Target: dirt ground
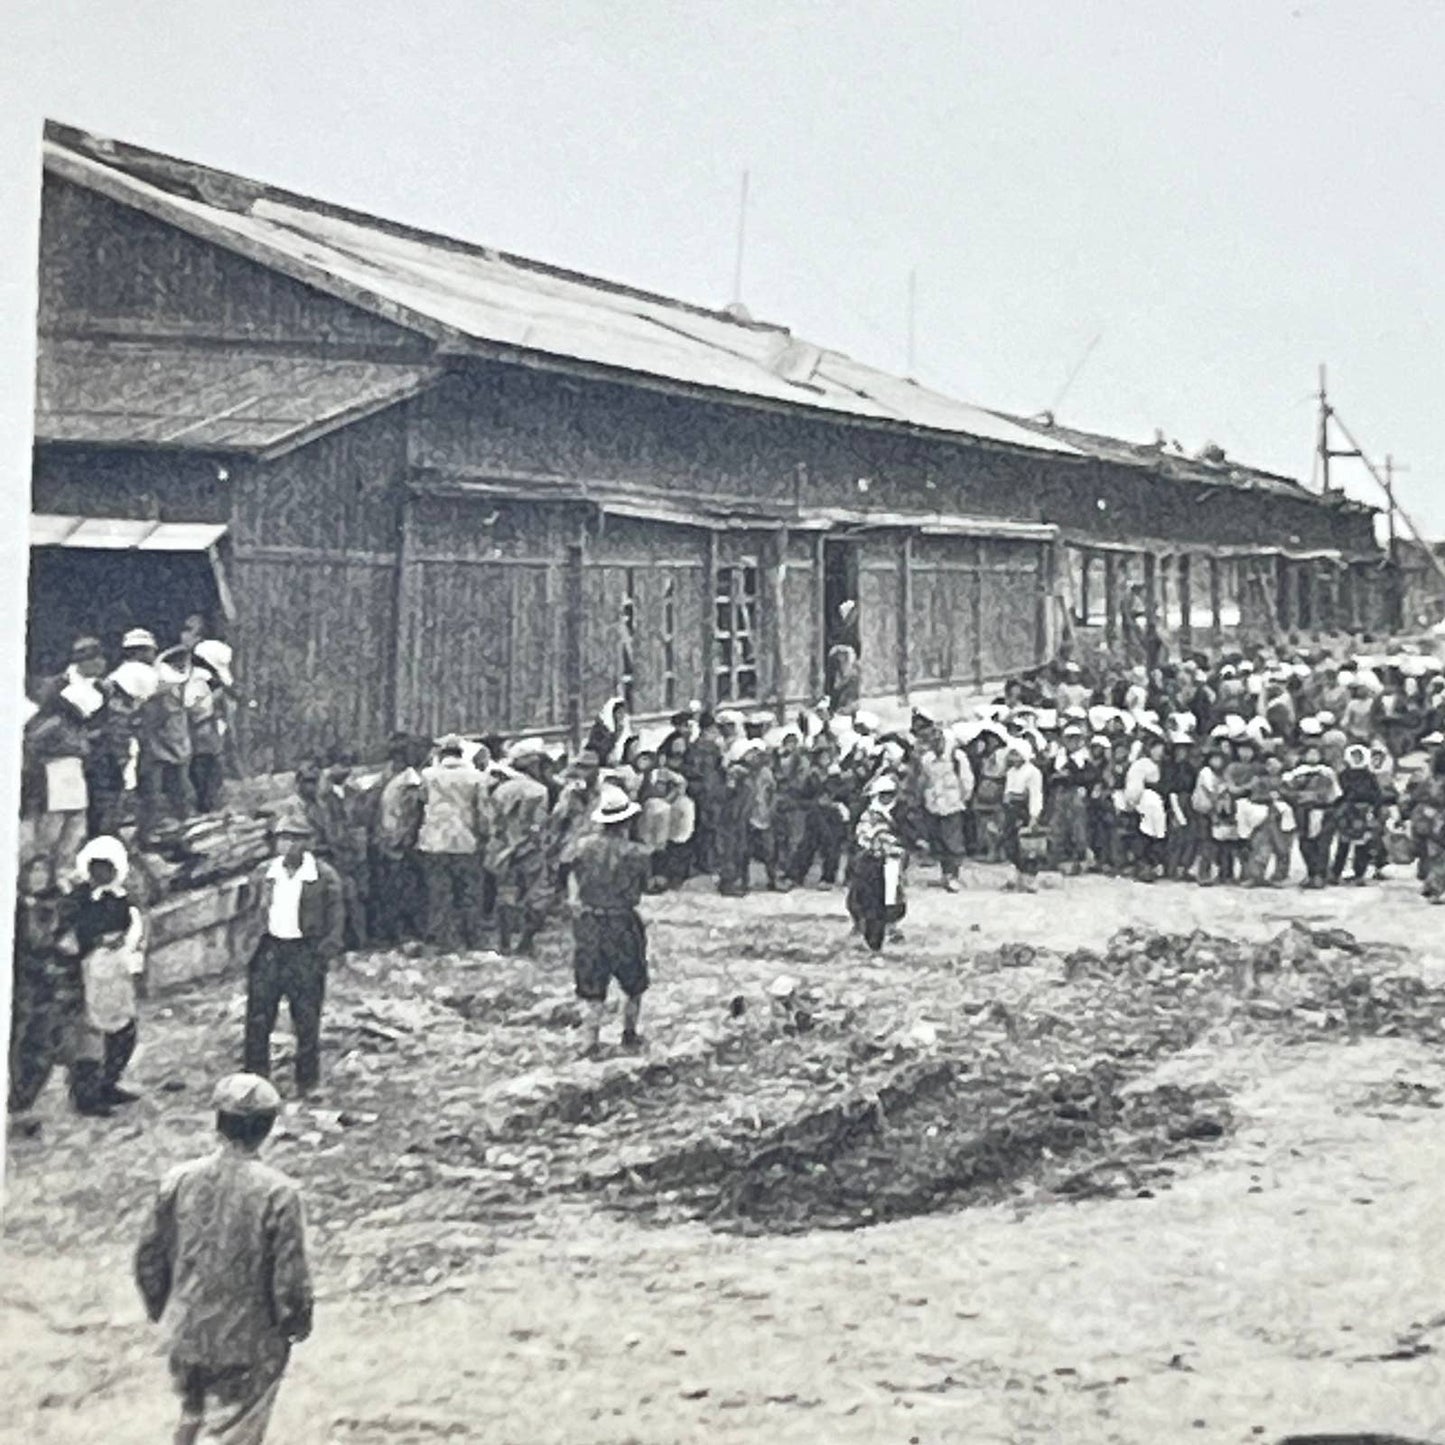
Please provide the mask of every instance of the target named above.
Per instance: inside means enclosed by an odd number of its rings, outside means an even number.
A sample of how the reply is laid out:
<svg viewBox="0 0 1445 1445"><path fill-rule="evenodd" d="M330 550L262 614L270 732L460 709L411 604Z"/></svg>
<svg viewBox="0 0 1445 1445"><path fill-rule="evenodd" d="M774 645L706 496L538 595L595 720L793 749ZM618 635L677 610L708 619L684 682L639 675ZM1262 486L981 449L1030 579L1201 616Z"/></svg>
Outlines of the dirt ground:
<svg viewBox="0 0 1445 1445"><path fill-rule="evenodd" d="M578 1445L683 1442L1281 1441L1293 1433L1374 1431L1445 1443L1445 1201L1437 1184L1445 1151L1445 920L1404 881L1312 893L1052 879L1038 896L1002 893L997 870L978 869L954 897L916 880L903 938L876 961L850 943L840 893L808 890L723 903L702 889L649 902L656 983L644 1020L649 1054L578 1062L565 949L559 936L535 963L372 954L339 967L327 1009L327 1092L320 1106L289 1109L269 1156L306 1190L319 1293L316 1335L296 1352L272 1430L287 1445L467 1440ZM173 1414L162 1362L129 1280L129 1255L155 1176L207 1144L206 1088L239 1048L239 987L227 982L149 1003L134 1073L147 1099L112 1122L71 1119L51 1087L43 1139L11 1144L0 1300L0 1439L127 1444L165 1440ZM1283 938L1267 977L1221 986L1220 941ZM1122 929L1176 936L1151 956L1105 951ZM1370 948L1357 955L1338 942L1341 928Z"/></svg>

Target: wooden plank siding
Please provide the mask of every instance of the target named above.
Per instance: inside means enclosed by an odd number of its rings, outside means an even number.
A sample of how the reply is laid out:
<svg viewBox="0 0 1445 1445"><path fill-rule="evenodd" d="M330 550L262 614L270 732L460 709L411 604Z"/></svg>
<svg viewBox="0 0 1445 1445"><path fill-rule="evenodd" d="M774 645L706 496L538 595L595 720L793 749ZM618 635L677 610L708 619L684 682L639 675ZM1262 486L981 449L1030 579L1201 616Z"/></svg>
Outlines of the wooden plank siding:
<svg viewBox="0 0 1445 1445"><path fill-rule="evenodd" d="M390 639L394 631L394 567L389 563L331 560L319 556L268 558L242 554L232 562L233 586L239 607L232 627L238 686L245 703L238 716L238 732L250 771L265 772L288 767L337 743L375 753L391 727Z"/></svg>
<svg viewBox="0 0 1445 1445"><path fill-rule="evenodd" d="M422 356L430 346L420 336L62 179L47 175L43 186L40 234L39 330L43 333L270 343L283 341L326 350Z"/></svg>
<svg viewBox="0 0 1445 1445"><path fill-rule="evenodd" d="M881 532L867 535L862 539L859 552L858 599L861 687L863 694L869 696L893 695L897 691L900 581L900 554L896 534Z"/></svg>
<svg viewBox="0 0 1445 1445"><path fill-rule="evenodd" d="M230 523L232 503L231 462L196 453L168 453L75 446L46 445L35 449L32 469L31 508L35 512L88 517Z"/></svg>
<svg viewBox="0 0 1445 1445"><path fill-rule="evenodd" d="M331 433L275 460L238 469L232 525L238 544L253 548L288 547L328 553L363 552L394 558L398 545L402 502L406 485L407 402Z"/></svg>
<svg viewBox="0 0 1445 1445"><path fill-rule="evenodd" d="M1034 666L1042 660L1038 623L1040 600L1047 595L1046 546L1025 540L928 537L917 538L913 544L910 646L910 687L979 685Z"/></svg>

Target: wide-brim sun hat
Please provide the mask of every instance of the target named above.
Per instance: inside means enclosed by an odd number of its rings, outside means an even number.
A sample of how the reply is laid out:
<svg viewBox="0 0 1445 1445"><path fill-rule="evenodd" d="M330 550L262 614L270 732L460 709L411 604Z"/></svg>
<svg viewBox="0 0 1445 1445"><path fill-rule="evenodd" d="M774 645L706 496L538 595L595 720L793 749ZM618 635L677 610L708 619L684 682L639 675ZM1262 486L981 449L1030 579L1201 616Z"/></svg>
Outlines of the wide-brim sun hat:
<svg viewBox="0 0 1445 1445"><path fill-rule="evenodd" d="M601 790L597 807L593 810L592 821L604 825L616 824L627 821L639 814L640 806L621 788L608 783Z"/></svg>
<svg viewBox="0 0 1445 1445"><path fill-rule="evenodd" d="M120 664L110 675L109 680L136 702L146 702L155 696L160 686L159 676L153 666L137 660L130 660Z"/></svg>
<svg viewBox="0 0 1445 1445"><path fill-rule="evenodd" d="M222 684L229 687L233 684L233 652L229 644L213 639L208 639L197 643L193 649L194 657L213 671Z"/></svg>

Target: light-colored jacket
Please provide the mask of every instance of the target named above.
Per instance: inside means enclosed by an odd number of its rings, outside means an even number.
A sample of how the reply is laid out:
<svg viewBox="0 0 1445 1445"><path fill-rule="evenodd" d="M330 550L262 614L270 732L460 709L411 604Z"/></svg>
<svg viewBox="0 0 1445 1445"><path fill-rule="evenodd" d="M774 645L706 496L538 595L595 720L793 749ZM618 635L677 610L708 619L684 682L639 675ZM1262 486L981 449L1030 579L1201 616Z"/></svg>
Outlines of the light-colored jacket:
<svg viewBox="0 0 1445 1445"><path fill-rule="evenodd" d="M1043 812L1044 800L1043 778L1040 769L1033 762L1025 761L1007 769L1005 777L1004 792L1005 801L1023 801L1027 808L1027 820L1030 825L1037 823Z"/></svg>
<svg viewBox="0 0 1445 1445"><path fill-rule="evenodd" d="M942 817L963 811L972 797L975 785L974 775L966 754L958 746L946 745L942 751L924 750L920 756L918 766L921 797L925 810L932 815Z"/></svg>
<svg viewBox="0 0 1445 1445"><path fill-rule="evenodd" d="M422 772L424 795L422 819L416 845L419 852L438 854L480 853L488 833L488 803L486 777L482 772L459 758L444 758Z"/></svg>
<svg viewBox="0 0 1445 1445"><path fill-rule="evenodd" d="M163 1323L173 1363L217 1369L238 1366L276 1370L285 1363L291 1342L306 1338L312 1326L313 1294L306 1254L303 1211L298 1190L288 1178L237 1147L226 1144L215 1153L175 1168L163 1180L135 1257L135 1276L150 1319Z"/></svg>

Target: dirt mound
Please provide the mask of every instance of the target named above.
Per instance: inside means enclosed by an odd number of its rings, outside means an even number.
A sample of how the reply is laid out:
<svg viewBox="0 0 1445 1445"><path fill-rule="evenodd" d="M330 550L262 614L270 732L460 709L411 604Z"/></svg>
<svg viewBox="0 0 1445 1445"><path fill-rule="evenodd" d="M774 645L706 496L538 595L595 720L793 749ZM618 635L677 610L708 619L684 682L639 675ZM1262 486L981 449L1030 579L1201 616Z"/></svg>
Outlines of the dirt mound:
<svg viewBox="0 0 1445 1445"><path fill-rule="evenodd" d="M680 1212L728 1230L793 1232L817 1228L847 1228L1022 1194L1039 1201L1129 1193L1145 1198L1167 1183L1173 1161L1226 1136L1233 1125L1229 1104L1218 1088L1141 1085L1151 1064L1217 1029L1281 1032L1294 1039L1348 1039L1370 1034L1405 1034L1431 1041L1441 1038L1445 993L1402 971L1405 954L1360 944L1346 932L1296 925L1261 944L1214 936L1120 931L1102 953L1080 951L1062 958L1032 949L995 949L963 966L983 979L1035 967L1055 972L1054 991L975 1005L968 1030L946 1037L923 1061L896 1066L881 1084L810 1102L768 1129L708 1128L611 1174L583 1180L628 1212L667 1220Z"/></svg>

